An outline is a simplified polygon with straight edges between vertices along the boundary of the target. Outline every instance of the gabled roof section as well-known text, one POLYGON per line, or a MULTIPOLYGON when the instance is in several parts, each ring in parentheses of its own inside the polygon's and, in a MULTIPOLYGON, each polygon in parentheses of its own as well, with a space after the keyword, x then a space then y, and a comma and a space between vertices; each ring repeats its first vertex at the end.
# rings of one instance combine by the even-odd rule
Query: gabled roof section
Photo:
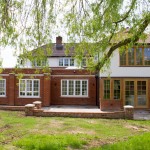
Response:
MULTIPOLYGON (((124 29, 119 32, 115 34, 111 40, 111 43, 117 43, 127 38, 128 38, 132 37, 132 33, 130 33, 130 28, 125 28, 127 29, 124 29)), ((144 33, 143 36, 144 34, 143 39, 139 39, 136 43, 143 44, 150 44, 150 34, 148 34, 144 33)))

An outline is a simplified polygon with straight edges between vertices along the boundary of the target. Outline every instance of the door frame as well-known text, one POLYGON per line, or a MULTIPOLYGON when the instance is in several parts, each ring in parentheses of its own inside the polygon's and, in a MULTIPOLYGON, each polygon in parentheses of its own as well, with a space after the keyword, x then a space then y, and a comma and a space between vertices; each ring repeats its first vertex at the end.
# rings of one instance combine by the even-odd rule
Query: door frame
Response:
POLYGON ((125 82, 128 81, 134 81, 134 108, 148 108, 149 104, 148 97, 148 79, 142 79, 138 78, 134 79, 130 78, 129 79, 125 79, 124 81, 123 92, 124 97, 123 95, 123 103, 125 106, 125 82), (137 82, 140 81, 146 81, 146 105, 144 106, 138 106, 137 97, 137 82))

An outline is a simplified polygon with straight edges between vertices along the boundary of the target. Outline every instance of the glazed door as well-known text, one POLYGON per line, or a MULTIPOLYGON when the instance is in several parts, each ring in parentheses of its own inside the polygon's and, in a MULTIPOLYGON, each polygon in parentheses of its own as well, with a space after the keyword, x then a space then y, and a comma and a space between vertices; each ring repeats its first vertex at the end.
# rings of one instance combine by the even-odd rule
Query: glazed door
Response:
POLYGON ((136 100, 137 98, 136 106, 139 108, 143 107, 146 108, 147 104, 147 88, 146 83, 147 85, 146 81, 137 81, 137 96, 136 100))
POLYGON ((131 81, 125 81, 125 98, 124 96, 125 101, 125 105, 131 105, 135 107, 136 108, 147 108, 148 104, 147 88, 147 81, 143 80, 139 81, 141 80, 133 80, 135 81, 129 80, 131 81))

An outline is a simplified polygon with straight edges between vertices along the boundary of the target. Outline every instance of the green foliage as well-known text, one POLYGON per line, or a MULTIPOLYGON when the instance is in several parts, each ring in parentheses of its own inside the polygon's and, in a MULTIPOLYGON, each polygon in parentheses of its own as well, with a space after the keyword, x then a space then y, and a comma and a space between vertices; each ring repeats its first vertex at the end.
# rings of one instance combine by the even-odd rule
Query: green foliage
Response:
POLYGON ((99 52, 99 58, 97 62, 95 62, 91 59, 88 67, 94 71, 101 70, 104 66, 104 68, 108 68, 110 63, 109 60, 114 51, 118 48, 120 48, 123 46, 132 46, 137 42, 139 38, 144 39, 146 38, 143 33, 150 23, 150 13, 149 9, 150 3, 148 0, 134 0, 127 2, 120 0, 110 0, 102 1, 104 0, 96 1, 97 0, 89 1, 84 0, 78 1, 74 1, 71 0, 67 3, 71 8, 68 14, 68 10, 65 19, 66 19, 66 27, 69 27, 68 34, 71 42, 78 42, 80 43, 78 47, 83 47, 76 50, 76 56, 79 60, 81 59, 78 55, 88 54, 87 58, 88 60, 88 56, 96 56, 99 52), (89 45, 90 42, 95 43, 100 46, 97 47, 93 44, 89 45), (126 27, 130 27, 127 30, 126 27), (85 48, 88 47, 88 49, 85 48))

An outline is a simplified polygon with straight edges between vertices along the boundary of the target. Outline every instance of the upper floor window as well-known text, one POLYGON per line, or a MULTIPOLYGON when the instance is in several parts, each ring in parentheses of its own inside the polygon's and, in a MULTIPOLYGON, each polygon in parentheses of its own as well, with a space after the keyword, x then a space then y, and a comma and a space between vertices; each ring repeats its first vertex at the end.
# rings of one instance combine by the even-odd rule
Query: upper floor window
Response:
POLYGON ((40 80, 38 79, 20 79, 19 82, 19 96, 22 97, 39 97, 40 95, 40 80))
POLYGON ((0 96, 6 96, 6 80, 4 79, 0 79, 0 96))
POLYGON ((88 66, 87 65, 87 61, 86 58, 83 58, 81 62, 81 66, 84 67, 88 66))
POLYGON ((120 55, 120 66, 150 66, 150 47, 133 47, 135 48, 131 48, 121 54, 120 55))
POLYGON ((47 62, 47 60, 45 59, 40 59, 42 60, 38 59, 40 60, 36 59, 33 61, 33 66, 36 67, 41 67, 46 66, 47 62))
POLYGON ((61 95, 63 96, 78 97, 82 96, 83 97, 87 97, 88 95, 88 81, 86 80, 62 80, 61 83, 61 95))
POLYGON ((72 58, 60 58, 59 61, 59 66, 74 66, 74 59, 72 58))

